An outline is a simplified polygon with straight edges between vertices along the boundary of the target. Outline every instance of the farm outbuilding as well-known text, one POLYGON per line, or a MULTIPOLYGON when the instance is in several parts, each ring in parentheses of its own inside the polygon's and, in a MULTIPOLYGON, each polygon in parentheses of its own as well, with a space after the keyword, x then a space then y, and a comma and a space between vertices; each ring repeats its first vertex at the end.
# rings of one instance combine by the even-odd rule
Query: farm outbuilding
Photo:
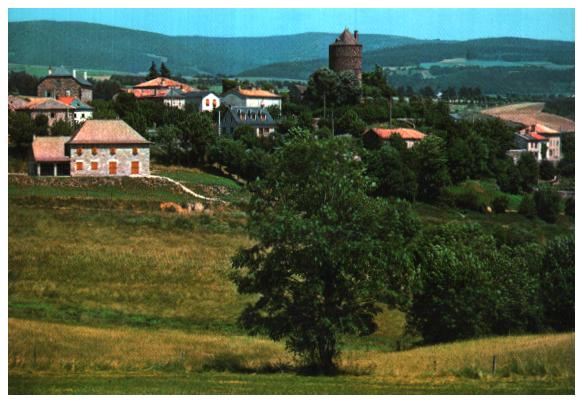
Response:
POLYGON ((65 151, 65 144, 71 138, 59 136, 57 137, 41 136, 33 138, 31 156, 29 164, 29 175, 34 176, 66 176, 70 175, 70 160, 65 151))

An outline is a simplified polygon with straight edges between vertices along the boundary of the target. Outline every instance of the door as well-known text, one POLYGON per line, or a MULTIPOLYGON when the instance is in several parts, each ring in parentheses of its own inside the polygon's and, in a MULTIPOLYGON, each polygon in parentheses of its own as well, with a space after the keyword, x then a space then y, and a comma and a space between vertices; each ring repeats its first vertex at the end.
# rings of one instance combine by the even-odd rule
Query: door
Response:
POLYGON ((109 164, 109 175, 116 175, 117 173, 117 162, 115 161, 110 161, 109 164))
POLYGON ((131 173, 132 175, 136 175, 139 174, 139 161, 132 161, 131 164, 131 173))

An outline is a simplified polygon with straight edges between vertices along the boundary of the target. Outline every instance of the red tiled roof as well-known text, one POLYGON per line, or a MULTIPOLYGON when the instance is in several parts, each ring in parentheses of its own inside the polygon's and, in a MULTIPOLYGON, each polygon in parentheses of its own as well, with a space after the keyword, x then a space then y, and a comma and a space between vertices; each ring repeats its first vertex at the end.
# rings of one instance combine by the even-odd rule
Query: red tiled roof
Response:
POLYGON ((427 135, 414 129, 404 128, 392 128, 390 129, 376 128, 369 129, 379 137, 383 139, 387 139, 396 134, 400 135, 404 140, 421 140, 427 135))
POLYGON ((64 103, 68 105, 72 105, 71 104, 75 99, 75 97, 67 96, 63 97, 58 97, 57 100, 64 103))
POLYGON ((38 162, 62 162, 69 161, 69 157, 65 156, 65 144, 71 137, 53 137, 44 136, 40 137, 35 137, 32 143, 33 159, 38 162))
POLYGON ((23 99, 27 102, 16 109, 20 110, 70 110, 74 108, 60 101, 53 98, 39 97, 28 97, 23 99))
POLYGON ((281 96, 272 92, 266 90, 258 89, 243 89, 239 88, 237 89, 231 90, 242 95, 246 97, 259 98, 281 98, 281 96))
POLYGON ((176 87, 180 88, 188 92, 192 91, 194 89, 189 85, 167 78, 159 77, 136 85, 135 84, 134 88, 143 88, 156 87, 167 88, 176 87), (187 91, 184 89, 189 89, 187 91))
POLYGON ((144 138, 126 123, 122 120, 87 120, 68 142, 70 144, 149 144, 150 142, 144 138))

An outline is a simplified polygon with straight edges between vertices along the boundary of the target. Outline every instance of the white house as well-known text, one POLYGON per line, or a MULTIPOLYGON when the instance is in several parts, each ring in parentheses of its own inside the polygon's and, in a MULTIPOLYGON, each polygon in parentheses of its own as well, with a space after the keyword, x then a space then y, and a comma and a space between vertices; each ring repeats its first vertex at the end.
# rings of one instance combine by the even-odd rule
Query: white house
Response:
POLYGON ((228 106, 259 108, 267 108, 275 104, 281 111, 282 105, 282 98, 280 95, 264 90, 255 88, 251 89, 242 89, 239 87, 226 92, 222 97, 222 102, 228 106))
POLYGON ((221 99, 214 93, 209 91, 194 91, 184 95, 183 98, 187 104, 191 103, 196 105, 199 111, 207 111, 211 112, 216 108, 220 107, 221 103, 221 99))
POLYGON ((73 118, 74 122, 78 124, 82 123, 88 119, 92 119, 93 115, 93 108, 87 104, 83 102, 77 98, 71 97, 59 97, 58 100, 74 108, 73 114, 73 118))

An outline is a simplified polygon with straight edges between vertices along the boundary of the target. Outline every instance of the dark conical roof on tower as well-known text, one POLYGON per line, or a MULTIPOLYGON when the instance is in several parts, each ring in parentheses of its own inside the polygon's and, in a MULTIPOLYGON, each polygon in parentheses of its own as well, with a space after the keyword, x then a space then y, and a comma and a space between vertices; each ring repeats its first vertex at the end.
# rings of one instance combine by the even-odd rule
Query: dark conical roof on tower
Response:
MULTIPOLYGON (((341 44, 354 45, 358 44, 358 42, 357 37, 350 32, 348 28, 345 28, 343 32, 339 35, 334 44, 341 44)), ((358 31, 355 31, 356 35, 358 31)))

